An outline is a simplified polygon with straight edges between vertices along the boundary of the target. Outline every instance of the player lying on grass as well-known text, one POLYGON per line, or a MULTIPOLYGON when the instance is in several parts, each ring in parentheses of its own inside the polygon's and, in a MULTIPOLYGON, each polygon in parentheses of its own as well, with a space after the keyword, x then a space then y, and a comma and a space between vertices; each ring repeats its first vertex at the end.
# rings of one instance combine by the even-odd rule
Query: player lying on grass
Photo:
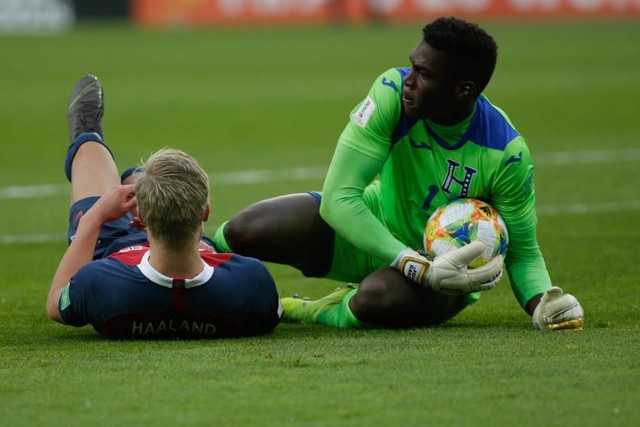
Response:
POLYGON ((64 171, 71 183, 72 204, 70 209, 69 238, 70 244, 58 267, 52 282, 47 304, 48 315, 52 320, 75 326, 90 324, 106 338, 209 338, 263 334, 272 330, 280 320, 281 306, 274 282, 266 267, 257 260, 237 255, 216 253, 207 237, 203 235, 203 225, 210 213, 208 176, 194 158, 179 150, 164 149, 152 154, 138 173, 128 176, 122 186, 112 154, 104 143, 102 126, 103 92, 100 82, 94 76, 85 76, 76 84, 69 101, 68 118, 72 142, 67 151, 64 171))
POLYGON ((349 329, 367 326, 398 327, 426 326, 444 323, 480 297, 478 291, 491 289, 501 277, 502 259, 498 258, 484 266, 470 271, 464 266, 481 253, 482 247, 463 248, 431 262, 414 250, 422 247, 424 227, 431 213, 451 198, 466 197, 484 200, 496 207, 509 228, 510 244, 505 261, 514 295, 523 309, 532 316, 534 326, 541 329, 580 329, 583 325, 583 311, 577 299, 552 285, 537 241, 532 159, 524 139, 516 130, 506 115, 482 94, 494 72, 498 48, 493 38, 477 25, 453 17, 439 18, 424 27, 422 39, 409 54, 410 68, 390 68, 376 79, 366 98, 352 110, 350 120, 339 139, 321 193, 295 194, 262 201, 245 209, 220 227, 213 239, 218 249, 294 266, 307 276, 360 284, 339 290, 323 299, 312 301, 296 298, 283 298, 285 320, 320 323, 349 329))

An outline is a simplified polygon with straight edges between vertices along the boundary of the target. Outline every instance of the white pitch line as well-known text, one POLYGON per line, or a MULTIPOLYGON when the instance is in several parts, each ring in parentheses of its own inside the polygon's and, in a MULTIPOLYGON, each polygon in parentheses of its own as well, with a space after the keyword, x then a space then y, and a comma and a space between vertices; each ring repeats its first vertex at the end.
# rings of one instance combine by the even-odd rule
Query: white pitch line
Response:
MULTIPOLYGON (((213 186, 227 186, 246 185, 273 182, 299 181, 323 179, 327 170, 325 166, 279 169, 270 169, 250 170, 209 174, 213 186)), ((601 150, 589 150, 543 153, 534 155, 535 164, 539 167, 593 164, 604 164, 618 162, 637 162, 640 158, 640 149, 631 148, 629 149, 601 150)), ((46 184, 42 185, 11 186, 0 188, 0 200, 46 198, 69 194, 70 189, 68 184, 46 184)))
MULTIPOLYGON (((551 216, 563 214, 593 214, 598 213, 640 210, 640 200, 631 200, 627 201, 619 202, 614 201, 606 202, 586 203, 570 204, 559 206, 539 206, 537 209, 538 216, 551 216)), ((22 235, 0 235, 0 245, 35 244, 62 242, 66 242, 66 234, 60 233, 50 233, 48 234, 22 235)), ((219 225, 213 225, 214 230, 219 225)))
POLYGON ((58 196, 62 194, 69 194, 69 185, 64 185, 46 184, 44 185, 11 186, 9 187, 0 188, 0 200, 15 199, 22 199, 41 198, 58 196))
MULTIPOLYGON (((326 167, 302 167, 298 168, 267 170, 247 170, 243 171, 209 174, 210 179, 214 187, 234 186, 239 185, 262 184, 272 182, 301 181, 310 180, 323 179, 326 173, 326 167)), ((46 184, 42 185, 11 186, 0 188, 0 200, 25 199, 32 199, 52 197, 70 194, 70 188, 69 184, 46 184)))
POLYGON ((541 153, 539 154, 533 153, 533 158, 535 166, 560 166, 571 165, 598 164, 620 162, 634 162, 640 160, 640 149, 636 148, 631 148, 627 149, 603 150, 589 150, 541 153))
POLYGON ((30 244, 37 244, 59 242, 66 242, 66 234, 62 233, 50 233, 48 234, 17 235, 0 235, 0 245, 30 244))
POLYGON ((539 206, 536 211, 539 216, 552 216, 562 214, 586 214, 614 212, 640 210, 640 200, 634 200, 585 203, 570 204, 559 206, 539 206))

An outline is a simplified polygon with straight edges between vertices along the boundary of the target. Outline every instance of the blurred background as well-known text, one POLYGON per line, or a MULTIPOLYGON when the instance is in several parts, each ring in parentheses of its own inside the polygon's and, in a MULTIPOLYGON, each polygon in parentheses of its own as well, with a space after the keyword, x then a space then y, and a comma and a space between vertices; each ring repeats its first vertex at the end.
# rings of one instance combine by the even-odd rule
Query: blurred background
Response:
POLYGON ((468 17, 499 19, 637 19, 640 15, 640 2, 636 0, 0 0, 0 32, 46 32, 68 30, 79 20, 115 19, 130 20, 141 26, 195 26, 244 24, 291 25, 342 23, 421 21, 430 16, 449 14, 468 17))

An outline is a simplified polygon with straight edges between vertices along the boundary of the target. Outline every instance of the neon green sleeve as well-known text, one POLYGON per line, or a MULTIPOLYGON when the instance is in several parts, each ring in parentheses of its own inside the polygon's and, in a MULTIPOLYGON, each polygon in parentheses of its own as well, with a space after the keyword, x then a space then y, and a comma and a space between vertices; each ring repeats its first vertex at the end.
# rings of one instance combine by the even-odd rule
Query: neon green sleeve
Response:
POLYGON ((547 290, 552 284, 541 252, 536 238, 537 221, 535 209, 534 169, 529 151, 523 138, 521 136, 518 141, 513 141, 509 151, 505 155, 503 162, 507 161, 508 156, 518 155, 521 160, 503 169, 496 179, 493 189, 494 196, 493 203, 500 213, 506 223, 509 234, 509 247, 505 261, 505 265, 511 284, 512 290, 520 305, 525 308, 528 301, 534 296, 547 290))
POLYGON ((341 135, 324 183, 320 212, 323 218, 344 238, 361 250, 389 264, 393 262, 398 254, 408 246, 393 235, 367 204, 365 188, 376 178, 387 158, 391 144, 392 133, 400 114, 400 98, 397 91, 402 85, 402 77, 396 69, 389 69, 380 75, 373 84, 366 98, 352 110, 350 120, 341 135))
POLYGON ((406 248, 404 244, 395 238, 366 205, 363 197, 365 188, 375 177, 382 167, 383 162, 360 152, 343 144, 338 144, 329 168, 322 192, 323 196, 320 208, 320 214, 339 234, 362 250, 390 264, 396 257, 399 252, 406 248))

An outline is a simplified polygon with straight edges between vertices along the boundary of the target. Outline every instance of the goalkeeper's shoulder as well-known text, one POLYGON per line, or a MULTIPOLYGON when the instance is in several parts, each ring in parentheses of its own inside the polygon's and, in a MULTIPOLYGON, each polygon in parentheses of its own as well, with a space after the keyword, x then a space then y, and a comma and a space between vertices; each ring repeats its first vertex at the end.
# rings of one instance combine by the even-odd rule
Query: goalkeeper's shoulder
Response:
POLYGON ((408 68, 394 67, 386 70, 379 74, 375 79, 372 86, 372 92, 378 94, 383 93, 392 96, 401 96, 403 80, 409 70, 408 68))

